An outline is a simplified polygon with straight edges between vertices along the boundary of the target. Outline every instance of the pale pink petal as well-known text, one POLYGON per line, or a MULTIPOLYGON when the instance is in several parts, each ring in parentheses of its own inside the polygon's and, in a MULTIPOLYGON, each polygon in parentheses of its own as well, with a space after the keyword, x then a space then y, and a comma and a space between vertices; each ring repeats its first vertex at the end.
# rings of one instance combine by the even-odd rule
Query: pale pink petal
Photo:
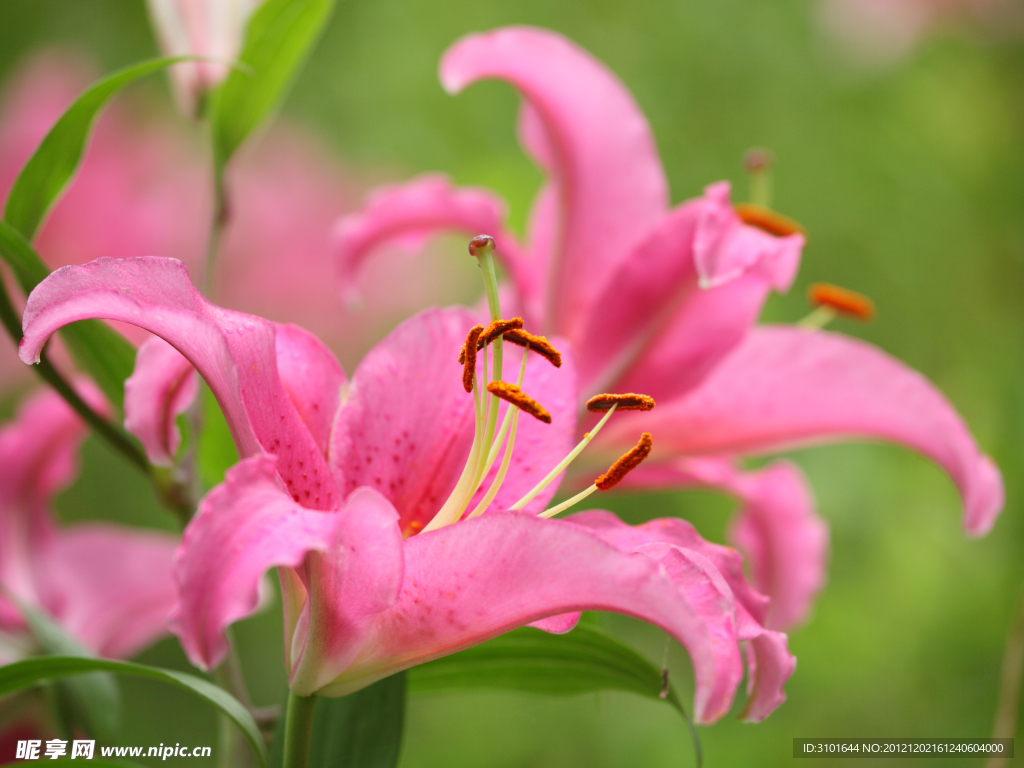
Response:
POLYGON ((124 428, 139 439, 151 463, 158 466, 171 466, 180 445, 181 435, 174 419, 187 410, 198 393, 198 378, 191 363, 169 344, 159 337, 151 337, 138 350, 133 374, 125 381, 124 428))
POLYGON ((335 542, 340 516, 306 509, 290 498, 277 483, 274 458, 265 455, 243 460, 227 472, 225 482, 213 489, 201 503, 198 512, 186 529, 175 560, 174 574, 180 593, 180 602, 175 608, 171 626, 192 662, 205 669, 217 666, 227 653, 227 645, 223 632, 228 625, 252 613, 259 603, 259 584, 264 573, 273 566, 299 566, 309 551, 325 551, 335 542))
POLYGON ((957 486, 964 501, 964 528, 969 535, 982 535, 990 529, 1003 505, 1003 487, 999 471, 987 456, 982 455, 959 415, 937 389, 918 373, 866 343, 834 334, 781 326, 767 326, 754 330, 695 390, 677 400, 661 404, 641 422, 627 413, 597 439, 628 443, 640 427, 653 433, 659 455, 676 454, 692 455, 765 451, 831 438, 865 436, 902 443, 926 455, 944 468, 957 486))
POLYGON ((70 322, 88 318, 114 319, 137 325, 162 337, 187 358, 208 383, 224 412, 241 457, 251 456, 263 449, 282 458, 277 468, 292 494, 308 507, 332 509, 339 501, 325 457, 284 390, 277 369, 274 325, 260 318, 220 308, 207 301, 189 282, 187 270, 180 261, 144 256, 136 259, 101 259, 82 266, 68 266, 51 273, 30 295, 23 318, 24 336, 20 351, 23 362, 36 362, 43 345, 52 333, 70 322))
POLYGON ((535 155, 542 154, 563 205, 557 258, 553 260, 546 331, 578 339, 578 322, 590 311, 603 275, 626 255, 667 209, 667 185, 648 124, 630 94, 605 66, 567 39, 550 31, 526 27, 511 27, 468 36, 454 44, 445 54, 440 65, 440 81, 449 92, 458 92, 479 79, 498 78, 514 84, 540 119, 547 140, 532 139, 529 146, 535 155))
POLYGON ((454 487, 468 457, 473 438, 473 396, 462 388, 462 371, 456 360, 469 330, 482 319, 467 309, 427 310, 402 324, 369 352, 354 373, 332 434, 330 459, 346 494, 361 485, 375 488, 391 501, 399 512, 403 530, 413 522, 426 524, 437 512, 454 487))
POLYGON ((277 365, 282 384, 304 423, 325 455, 328 451, 331 430, 338 407, 342 388, 346 381, 344 371, 334 355, 317 337, 304 329, 291 324, 277 324, 275 337, 277 365))
POLYGON ((712 722, 727 712, 743 671, 735 634, 735 602, 721 574, 701 554, 674 549, 659 559, 640 553, 628 553, 602 540, 595 532, 574 523, 514 513, 496 513, 412 537, 405 542, 405 579, 400 600, 378 617, 363 649, 342 675, 320 691, 326 695, 343 695, 390 673, 475 645, 516 627, 554 615, 589 609, 616 611, 641 618, 665 629, 688 649, 697 681, 694 710, 697 722, 712 722))
POLYGON ((334 243, 343 294, 350 299, 357 295, 356 282, 363 265, 374 251, 388 244, 406 245, 417 249, 430 237, 454 231, 468 235, 489 234, 495 239, 495 254, 515 277, 522 271, 517 243, 504 226, 506 211, 503 201, 491 192, 473 187, 457 188, 443 175, 432 174, 419 177, 405 184, 385 186, 372 193, 362 211, 343 217, 335 227, 334 243))
POLYGON ((572 630, 579 622, 582 615, 581 610, 568 613, 560 614, 543 618, 527 625, 553 634, 564 634, 572 630))
POLYGON ((660 401, 675 396, 693 387, 740 341, 757 318, 771 289, 787 290, 798 265, 802 238, 776 238, 739 221, 728 200, 728 184, 709 185, 703 197, 682 204, 661 220, 605 282, 579 348, 584 393, 588 395, 608 390, 645 392, 660 401), (701 288, 700 258, 715 252, 714 244, 729 254, 729 276, 712 275, 712 287, 701 288))
POLYGON ((98 655, 117 658, 128 658, 169 632, 168 620, 178 597, 171 570, 177 539, 169 535, 128 529, 100 523, 78 525, 59 534, 37 563, 38 578, 41 584, 42 603, 61 626, 86 647, 98 655))
POLYGON ((771 600, 764 625, 772 629, 785 630, 804 621, 825 582, 829 547, 829 531, 827 523, 817 514, 812 493, 800 469, 789 461, 775 461, 762 470, 747 472, 737 470, 732 461, 716 458, 682 458, 669 461, 647 461, 623 481, 623 488, 682 487, 710 487, 730 493, 741 499, 742 505, 730 528, 730 538, 746 555, 750 563, 754 586, 771 600))
MULTIPOLYGON (((547 409, 552 417, 552 424, 546 424, 525 414, 519 416, 516 440, 506 477, 489 509, 495 511, 507 509, 540 482, 574 447, 577 415, 577 381, 574 361, 570 352, 564 351, 562 367, 556 369, 546 360, 534 354, 529 355, 522 389, 547 409)), ((543 510, 556 492, 561 480, 560 475, 523 508, 524 512, 536 514, 543 510)), ((517 377, 521 361, 520 348, 505 344, 505 380, 517 377)), ((469 505, 471 511, 489 488, 504 456, 503 448, 498 454, 494 466, 469 505)), ((556 337, 552 342, 556 348, 568 350, 568 345, 556 337)), ((504 417, 504 406, 499 413, 504 417)))

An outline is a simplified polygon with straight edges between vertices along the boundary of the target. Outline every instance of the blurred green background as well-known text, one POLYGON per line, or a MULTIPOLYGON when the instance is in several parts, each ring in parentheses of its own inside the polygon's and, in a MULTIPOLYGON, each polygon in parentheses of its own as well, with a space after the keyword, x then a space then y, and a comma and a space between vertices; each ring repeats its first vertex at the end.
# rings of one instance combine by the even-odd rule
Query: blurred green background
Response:
MULTIPOLYGON (((907 451, 884 445, 846 445, 797 451, 833 533, 829 581, 808 624, 791 633, 791 647, 799 661, 785 704, 762 725, 743 725, 730 718, 702 731, 707 766, 790 765, 793 736, 987 736, 991 732, 1005 638, 1024 583, 1021 507, 1024 425, 1024 51, 1020 41, 993 42, 979 29, 930 37, 904 61, 884 68, 856 66, 840 57, 816 26, 813 0, 658 0, 500 3, 495 0, 344 0, 284 108, 288 117, 323 134, 359 183, 398 180, 429 169, 449 172, 457 182, 491 186, 506 196, 518 227, 541 176, 520 151, 513 134, 517 97, 501 83, 478 84, 457 99, 446 96, 436 81, 436 62, 447 45, 466 32, 512 23, 540 24, 566 34, 600 58, 626 82, 652 124, 676 201, 697 195, 706 183, 729 178, 743 197, 742 153, 756 144, 776 153, 775 207, 805 224, 811 235, 796 288, 768 304, 767 320, 794 321, 808 312, 803 291, 810 282, 828 280, 870 294, 880 309, 872 325, 836 324, 839 330, 870 340, 920 370, 948 395, 1007 478, 1007 506, 992 534, 977 542, 961 535, 959 503, 951 483, 935 467, 907 451)), ((402 768, 679 766, 693 761, 685 728, 669 708, 618 693, 562 699, 497 693, 411 699, 402 768)), ((155 54, 142 0, 4 0, 0 5, 0 80, 39 47, 72 44, 96 56, 105 71, 155 54)), ((80 481, 57 501, 66 520, 100 517, 171 528, 143 481, 103 447, 90 440, 80 481)), ((215 719, 181 692, 125 679, 125 744, 216 744, 215 719)), ((237 628, 246 670, 257 703, 277 703, 284 693, 279 610, 276 606, 237 628)), ((615 496, 608 505, 632 522, 664 515, 686 516, 709 538, 721 541, 732 502, 709 493, 615 496)), ((665 645, 662 633, 620 617, 607 617, 607 626, 659 662, 665 645)), ((188 668, 175 641, 166 640, 142 656, 143 662, 188 668)), ((688 660, 677 645, 669 656, 677 681, 689 680, 688 660)), ((168 102, 167 85, 155 80, 146 87, 168 102)))

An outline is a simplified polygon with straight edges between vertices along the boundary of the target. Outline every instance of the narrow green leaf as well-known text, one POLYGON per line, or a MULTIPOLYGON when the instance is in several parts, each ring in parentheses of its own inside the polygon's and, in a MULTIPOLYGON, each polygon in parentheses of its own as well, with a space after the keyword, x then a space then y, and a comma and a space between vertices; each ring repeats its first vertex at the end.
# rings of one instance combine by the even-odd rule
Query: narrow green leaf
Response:
POLYGON ((95 119, 108 100, 123 87, 147 75, 182 60, 181 56, 147 61, 121 69, 94 83, 76 100, 51 129, 20 173, 10 191, 4 211, 4 219, 29 240, 33 238, 44 217, 77 169, 95 119))
POLYGON ((240 67, 231 71, 212 99, 210 117, 213 137, 215 172, 219 178, 232 155, 253 131, 278 105, 326 24, 335 0, 266 0, 253 15, 248 25, 244 44, 239 57, 240 67))
POLYGON ((406 673, 402 672, 382 680, 364 689, 343 697, 317 699, 314 716, 309 764, 309 768, 343 768, 349 766, 364 768, 394 768, 398 762, 403 730, 406 699, 406 673))
MULTIPOLYGON (((95 672, 60 681, 56 684, 58 704, 66 714, 72 726, 81 725, 92 738, 109 743, 115 740, 119 729, 121 708, 119 691, 114 676, 104 672, 95 672)), ((32 635, 45 654, 91 658, 91 654, 43 612, 23 603, 19 603, 19 608, 32 635)))
POLYGON ((566 635, 554 635, 531 628, 522 628, 477 646, 409 670, 409 693, 416 694, 456 690, 505 689, 556 695, 569 695, 606 690, 620 690, 663 701, 675 707, 685 720, 692 736, 698 768, 701 764, 701 750, 697 733, 674 688, 670 685, 666 688, 660 669, 639 653, 594 626, 582 623, 566 635))
POLYGON ((27 659, 0 667, 0 696, 44 681, 60 679, 69 676, 98 671, 115 672, 169 683, 190 691, 212 704, 237 724, 256 754, 261 768, 267 768, 266 749, 259 729, 248 710, 227 692, 208 681, 190 674, 128 662, 107 659, 85 658, 70 656, 48 656, 27 659))
MULTIPOLYGON (((61 334, 78 366, 89 374, 110 402, 120 411, 123 407, 124 381, 133 372, 136 350, 126 339, 106 324, 97 320, 85 320, 67 326, 61 330, 61 334)), ((28 241, 9 223, 0 220, 0 256, 7 262, 23 291, 27 295, 51 272, 28 241)), ((15 341, 21 338, 19 321, 15 341)))

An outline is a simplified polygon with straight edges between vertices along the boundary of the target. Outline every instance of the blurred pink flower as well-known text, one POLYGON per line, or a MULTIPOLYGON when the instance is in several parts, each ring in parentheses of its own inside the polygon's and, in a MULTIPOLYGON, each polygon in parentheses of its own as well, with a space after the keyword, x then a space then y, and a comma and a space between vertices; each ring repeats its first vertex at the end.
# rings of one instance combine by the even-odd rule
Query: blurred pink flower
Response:
MULTIPOLYGON (((738 495, 745 505, 733 534, 751 557, 757 586, 774 600, 769 625, 781 629, 804 618, 824 580, 828 534, 797 467, 783 462, 748 477, 737 472, 728 457, 839 437, 862 436, 902 442, 935 460, 950 474, 965 501, 964 527, 970 536, 987 533, 1003 505, 999 471, 978 449, 958 414, 927 380, 869 345, 839 335, 788 326, 754 326, 769 291, 788 289, 794 278, 804 240, 797 232, 772 232, 771 222, 746 223, 730 204, 728 183, 710 185, 701 197, 669 209, 667 185, 648 124, 627 90, 601 63, 558 34, 538 29, 515 27, 465 37, 445 52, 440 67, 441 84, 452 94, 485 77, 507 80, 523 94, 519 131, 522 145, 548 176, 533 205, 525 248, 503 227, 504 205, 494 194, 480 189, 455 189, 444 177, 428 176, 375 192, 362 212, 339 221, 336 240, 343 290, 352 293, 358 273, 378 246, 393 239, 418 242, 449 228, 493 234, 517 304, 530 324, 569 340, 579 367, 580 402, 599 391, 644 392, 659 401, 654 414, 625 414, 594 442, 616 452, 634 440, 641 424, 656 437, 653 458, 628 481, 633 485, 712 485, 738 495)), ((579 425, 581 433, 594 422, 590 416, 579 425)))
POLYGON ((1019 27, 1021 13, 1011 0, 822 0, 818 10, 819 22, 825 34, 840 44, 841 50, 854 59, 867 63, 887 64, 903 58, 929 34, 937 29, 967 22, 983 22, 994 28, 998 25, 1019 27))
MULTIPOLYGON (((48 508, 52 497, 71 482, 77 473, 76 454, 87 428, 55 392, 45 391, 32 395, 22 406, 14 422, 0 428, 0 602, 0 664, 31 652, 32 644, 19 609, 10 598, 47 612, 74 638, 97 655, 127 658, 168 632, 168 620, 177 595, 172 576, 172 556, 178 542, 174 537, 102 523, 90 523, 61 528, 56 525, 48 508)), ((104 403, 91 386, 82 392, 101 411, 104 403)))
MULTIPOLYGON (((343 359, 356 360, 394 322, 431 303, 440 292, 438 271, 426 263, 382 264, 372 277, 366 310, 347 309, 338 300, 335 287, 323 277, 334 269, 329 234, 339 208, 348 209, 356 197, 345 175, 314 136, 280 122, 257 146, 244 148, 229 170, 231 218, 218 260, 213 295, 221 304, 276 319, 298 321, 324 339, 343 359)), ((187 263, 193 275, 202 274, 211 212, 210 176, 197 137, 141 117, 132 104, 121 100, 110 106, 99 120, 78 173, 45 222, 35 244, 50 267, 84 263, 101 257, 170 256, 187 263)), ((34 57, 10 82, 0 109, 0 191, 9 189, 22 166, 60 114, 87 85, 94 71, 88 62, 69 54, 51 52, 34 57)), ((7 337, 0 339, 0 392, 27 381, 29 371, 19 361, 7 337)), ((147 336, 129 325, 121 329, 137 344, 147 336)))
POLYGON ((169 56, 196 55, 218 60, 183 63, 172 67, 171 74, 177 97, 183 110, 190 116, 197 115, 204 95, 223 80, 240 51, 247 23, 252 13, 264 0, 148 0, 150 15, 162 51, 169 56))
MULTIPOLYGON (((183 264, 166 258, 108 259, 57 270, 32 292, 25 311, 21 359, 31 363, 52 333, 69 322, 98 317, 138 324, 173 346, 203 376, 224 410, 242 460, 204 500, 187 528, 175 564, 181 599, 173 624, 192 662, 207 669, 219 663, 228 651, 223 628, 255 610, 262 572, 277 565, 284 595, 286 656, 292 690, 299 694, 343 695, 399 670, 469 647, 526 623, 567 632, 585 609, 613 610, 648 620, 672 634, 691 654, 696 678, 695 720, 712 723, 727 712, 744 671, 739 641, 749 641, 750 695, 744 717, 760 721, 785 699, 781 688, 795 666, 783 634, 763 628, 768 601, 746 584, 738 552, 704 542, 687 522, 660 519, 635 529, 600 511, 557 521, 539 516, 558 484, 546 484, 529 504, 515 505, 571 449, 576 425, 576 370, 570 355, 558 371, 538 355, 523 362, 520 386, 550 409, 547 424, 504 411, 513 427, 500 462, 463 481, 483 431, 480 414, 453 361, 465 335, 482 317, 469 309, 429 310, 405 322, 367 355, 350 382, 329 350, 308 332, 214 306, 192 287, 183 264), (494 500, 464 517, 479 498, 494 500)), ((160 414, 176 397, 164 383, 178 379, 181 370, 166 364, 168 349, 140 356, 135 378, 132 403, 160 414)), ((160 445, 160 419, 145 419, 160 445)))

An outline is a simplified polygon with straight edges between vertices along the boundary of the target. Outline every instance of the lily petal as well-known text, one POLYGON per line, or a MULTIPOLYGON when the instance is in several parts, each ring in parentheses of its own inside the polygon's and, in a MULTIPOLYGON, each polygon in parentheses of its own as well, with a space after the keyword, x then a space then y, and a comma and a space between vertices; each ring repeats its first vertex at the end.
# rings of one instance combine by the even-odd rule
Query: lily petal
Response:
POLYGON ((506 206, 498 196, 486 190, 472 187, 456 188, 445 175, 427 174, 406 183, 381 187, 371 194, 362 211, 341 218, 335 228, 334 243, 343 295, 350 300, 357 296, 356 282, 362 266, 374 251, 390 243, 416 248, 429 238, 450 231, 463 232, 471 235, 488 234, 495 239, 495 254, 514 277, 524 271, 519 262, 519 249, 514 238, 505 228, 506 206))
POLYGON ((667 185, 648 124, 629 92, 603 64, 562 36, 537 28, 511 27, 467 36, 448 49, 440 63, 440 79, 447 92, 456 93, 481 78, 505 79, 517 88, 540 119, 547 141, 531 140, 528 147, 536 156, 543 145, 544 161, 563 203, 557 260, 553 260, 546 331, 578 339, 578 321, 590 310, 604 274, 635 245, 666 211, 668 202, 667 185))
POLYGON ((816 598, 825 583, 829 545, 829 529, 826 521, 817 514, 812 492, 801 470, 792 462, 779 460, 758 471, 744 472, 737 469, 732 461, 718 458, 681 458, 663 462, 649 461, 630 474, 624 482, 624 487, 637 488, 666 487, 709 487, 733 494, 741 500, 742 507, 730 526, 729 539, 744 552, 750 563, 754 586, 771 599, 764 625, 770 629, 785 630, 806 620, 816 598))
POLYGON ((132 656, 168 632, 168 621, 178 597, 171 571, 177 540, 170 535, 126 529, 99 523, 79 525, 62 532, 40 558, 38 577, 41 583, 42 603, 68 632, 94 653, 105 657, 124 658, 132 656))
POLYGON ((145 257, 126 259, 99 259, 82 266, 66 266, 53 272, 30 294, 23 318, 24 337, 19 351, 23 362, 37 362, 41 348, 52 333, 68 323, 89 318, 112 319, 130 323, 155 333, 176 348, 206 380, 223 410, 241 457, 250 456, 264 450, 282 457, 278 469, 292 493, 308 506, 328 509, 337 505, 337 492, 321 450, 285 392, 278 374, 274 325, 258 317, 219 308, 208 301, 190 283, 185 265, 173 259, 145 257))
POLYGON ((282 384, 303 422, 325 455, 329 450, 330 433, 338 408, 342 389, 346 380, 344 372, 334 353, 313 334, 298 326, 290 324, 278 324, 276 328, 275 343, 277 365, 282 384))
POLYGON ((468 457, 473 438, 473 397, 463 390, 457 356, 469 329, 479 322, 479 316, 465 309, 428 310, 403 323, 367 354, 354 373, 344 404, 339 409, 331 441, 330 461, 347 494, 359 486, 370 486, 386 496, 400 513, 403 530, 414 522, 426 525, 438 511, 456 483, 468 457))
POLYGON ((233 622, 251 614, 259 605, 259 585, 264 572, 274 566, 299 566, 309 551, 327 551, 336 540, 340 515, 304 509, 281 489, 276 478, 276 459, 261 455, 243 460, 227 472, 224 483, 214 488, 203 500, 196 515, 186 529, 175 559, 174 572, 181 600, 174 610, 171 626, 192 663, 204 669, 216 667, 228 652, 223 630, 233 622))
MULTIPOLYGON (((964 528, 970 536, 984 535, 992 526, 1003 505, 1003 484, 998 470, 989 458, 981 454, 963 421, 943 395, 921 375, 869 344, 835 334, 781 326, 759 327, 692 392, 649 413, 642 426, 658 436, 659 451, 687 455, 768 451, 829 438, 864 436, 897 442, 919 451, 943 467, 959 489, 964 505, 964 528)), ((627 413, 598 438, 626 444, 638 428, 631 415, 627 413)))
POLYGON ((171 466, 180 444, 181 436, 175 418, 186 411, 198 393, 198 379, 192 364, 173 347, 159 337, 151 337, 139 348, 132 376, 125 380, 124 428, 140 440, 150 462, 158 466, 171 466))
POLYGON ((399 601, 378 616, 364 648, 342 675, 318 693, 340 696, 394 672, 475 645, 518 626, 551 616, 589 609, 616 611, 638 617, 664 628, 688 649, 697 681, 694 710, 697 722, 712 722, 727 712, 743 670, 736 643, 735 602, 722 574, 702 554, 675 547, 655 555, 622 551, 588 528, 569 521, 543 519, 518 513, 495 513, 410 538, 405 543, 405 580, 399 601))
POLYGON ((645 392, 661 402, 695 387, 720 360, 739 343, 756 320, 771 289, 787 290, 794 276, 803 240, 798 235, 780 239, 742 223, 729 204, 729 185, 725 182, 709 186, 703 197, 681 204, 661 220, 618 268, 608 276, 580 344, 581 373, 585 394, 611 390, 645 392), (728 263, 728 274, 702 271, 702 263, 709 260, 728 263), (700 287, 706 280, 715 287, 700 287))

